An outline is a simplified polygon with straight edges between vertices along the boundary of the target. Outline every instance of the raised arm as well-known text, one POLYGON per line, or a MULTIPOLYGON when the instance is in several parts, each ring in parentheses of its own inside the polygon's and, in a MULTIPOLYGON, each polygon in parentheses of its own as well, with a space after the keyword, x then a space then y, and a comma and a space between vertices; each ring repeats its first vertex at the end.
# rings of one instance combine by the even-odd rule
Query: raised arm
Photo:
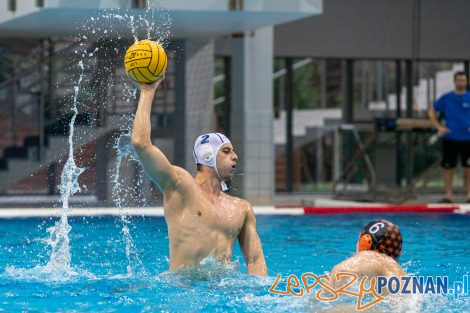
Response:
POLYGON ((152 84, 140 84, 141 91, 132 131, 132 144, 144 169, 149 176, 157 185, 162 192, 173 189, 178 180, 178 171, 170 163, 164 154, 155 146, 151 143, 151 128, 150 117, 152 105, 155 93, 163 78, 152 84))
POLYGON ((267 276, 268 274, 267 268, 262 248, 261 242, 257 233, 256 228, 256 218, 254 214, 253 210, 250 206, 243 226, 241 230, 238 238, 241 249, 244 255, 248 273, 252 275, 267 276))

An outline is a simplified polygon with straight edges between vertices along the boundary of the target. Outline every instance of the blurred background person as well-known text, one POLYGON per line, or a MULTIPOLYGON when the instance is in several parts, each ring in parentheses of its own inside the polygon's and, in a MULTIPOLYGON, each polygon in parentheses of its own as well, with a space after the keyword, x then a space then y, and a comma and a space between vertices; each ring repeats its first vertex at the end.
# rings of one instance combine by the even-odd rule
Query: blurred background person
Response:
POLYGON ((444 203, 453 203, 453 184, 455 169, 459 157, 463 168, 467 202, 470 202, 470 93, 466 90, 468 79, 465 72, 459 71, 454 74, 454 81, 455 89, 441 96, 428 111, 429 117, 439 134, 443 137, 442 154, 442 160, 441 165, 444 171, 444 181, 445 197, 439 202, 444 203), (445 125, 439 121, 437 112, 444 114, 445 125))

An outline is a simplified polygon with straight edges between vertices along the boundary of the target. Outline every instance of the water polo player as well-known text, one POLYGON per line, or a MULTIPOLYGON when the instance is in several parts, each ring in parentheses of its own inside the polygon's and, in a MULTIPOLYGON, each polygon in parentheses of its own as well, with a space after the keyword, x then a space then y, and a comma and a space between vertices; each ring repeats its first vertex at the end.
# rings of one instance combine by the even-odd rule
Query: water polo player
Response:
POLYGON ((229 139, 221 134, 213 133, 202 135, 195 141, 193 154, 198 170, 194 178, 187 171, 179 167, 172 165, 160 149, 152 144, 150 114, 155 92, 162 79, 152 84, 140 84, 141 91, 132 132, 132 143, 142 166, 148 175, 163 193, 164 216, 168 226, 168 234, 170 249, 170 270, 174 270, 198 265, 205 258, 210 257, 224 263, 231 261, 233 247, 237 238, 245 259, 248 273, 256 275, 267 275, 267 269, 261 243, 256 230, 256 219, 250 203, 242 199, 230 196, 222 191, 226 188, 225 181, 231 180, 235 171, 237 156, 229 139))
POLYGON ((336 288, 344 285, 345 281, 337 281, 335 277, 337 273, 343 272, 356 274, 360 278, 366 276, 369 278, 381 276, 389 278, 393 276, 399 277, 408 276, 397 262, 402 252, 402 235, 397 225, 385 220, 376 220, 369 223, 361 230, 356 247, 356 254, 333 267, 330 275, 331 285, 336 288))

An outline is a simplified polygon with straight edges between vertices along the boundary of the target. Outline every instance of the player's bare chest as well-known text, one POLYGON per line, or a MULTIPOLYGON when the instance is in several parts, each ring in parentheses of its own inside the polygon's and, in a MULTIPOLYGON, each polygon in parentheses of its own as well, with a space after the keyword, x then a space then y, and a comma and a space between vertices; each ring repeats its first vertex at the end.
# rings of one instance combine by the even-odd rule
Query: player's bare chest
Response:
POLYGON ((244 210, 235 203, 223 199, 220 201, 211 201, 211 199, 201 199, 201 200, 190 205, 188 209, 188 213, 193 215, 193 217, 197 222, 221 231, 233 233, 234 232, 238 233, 240 230, 244 222, 245 216, 244 210))

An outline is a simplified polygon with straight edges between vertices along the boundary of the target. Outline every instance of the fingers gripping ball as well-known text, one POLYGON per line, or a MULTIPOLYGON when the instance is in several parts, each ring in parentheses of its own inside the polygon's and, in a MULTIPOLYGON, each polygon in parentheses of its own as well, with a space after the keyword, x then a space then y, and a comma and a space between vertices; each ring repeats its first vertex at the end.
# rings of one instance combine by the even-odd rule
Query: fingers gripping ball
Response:
POLYGON ((135 43, 127 49, 124 60, 125 69, 130 77, 135 81, 141 83, 152 83, 154 82, 165 73, 168 61, 166 53, 162 46, 158 43, 150 40, 142 40, 135 43))

